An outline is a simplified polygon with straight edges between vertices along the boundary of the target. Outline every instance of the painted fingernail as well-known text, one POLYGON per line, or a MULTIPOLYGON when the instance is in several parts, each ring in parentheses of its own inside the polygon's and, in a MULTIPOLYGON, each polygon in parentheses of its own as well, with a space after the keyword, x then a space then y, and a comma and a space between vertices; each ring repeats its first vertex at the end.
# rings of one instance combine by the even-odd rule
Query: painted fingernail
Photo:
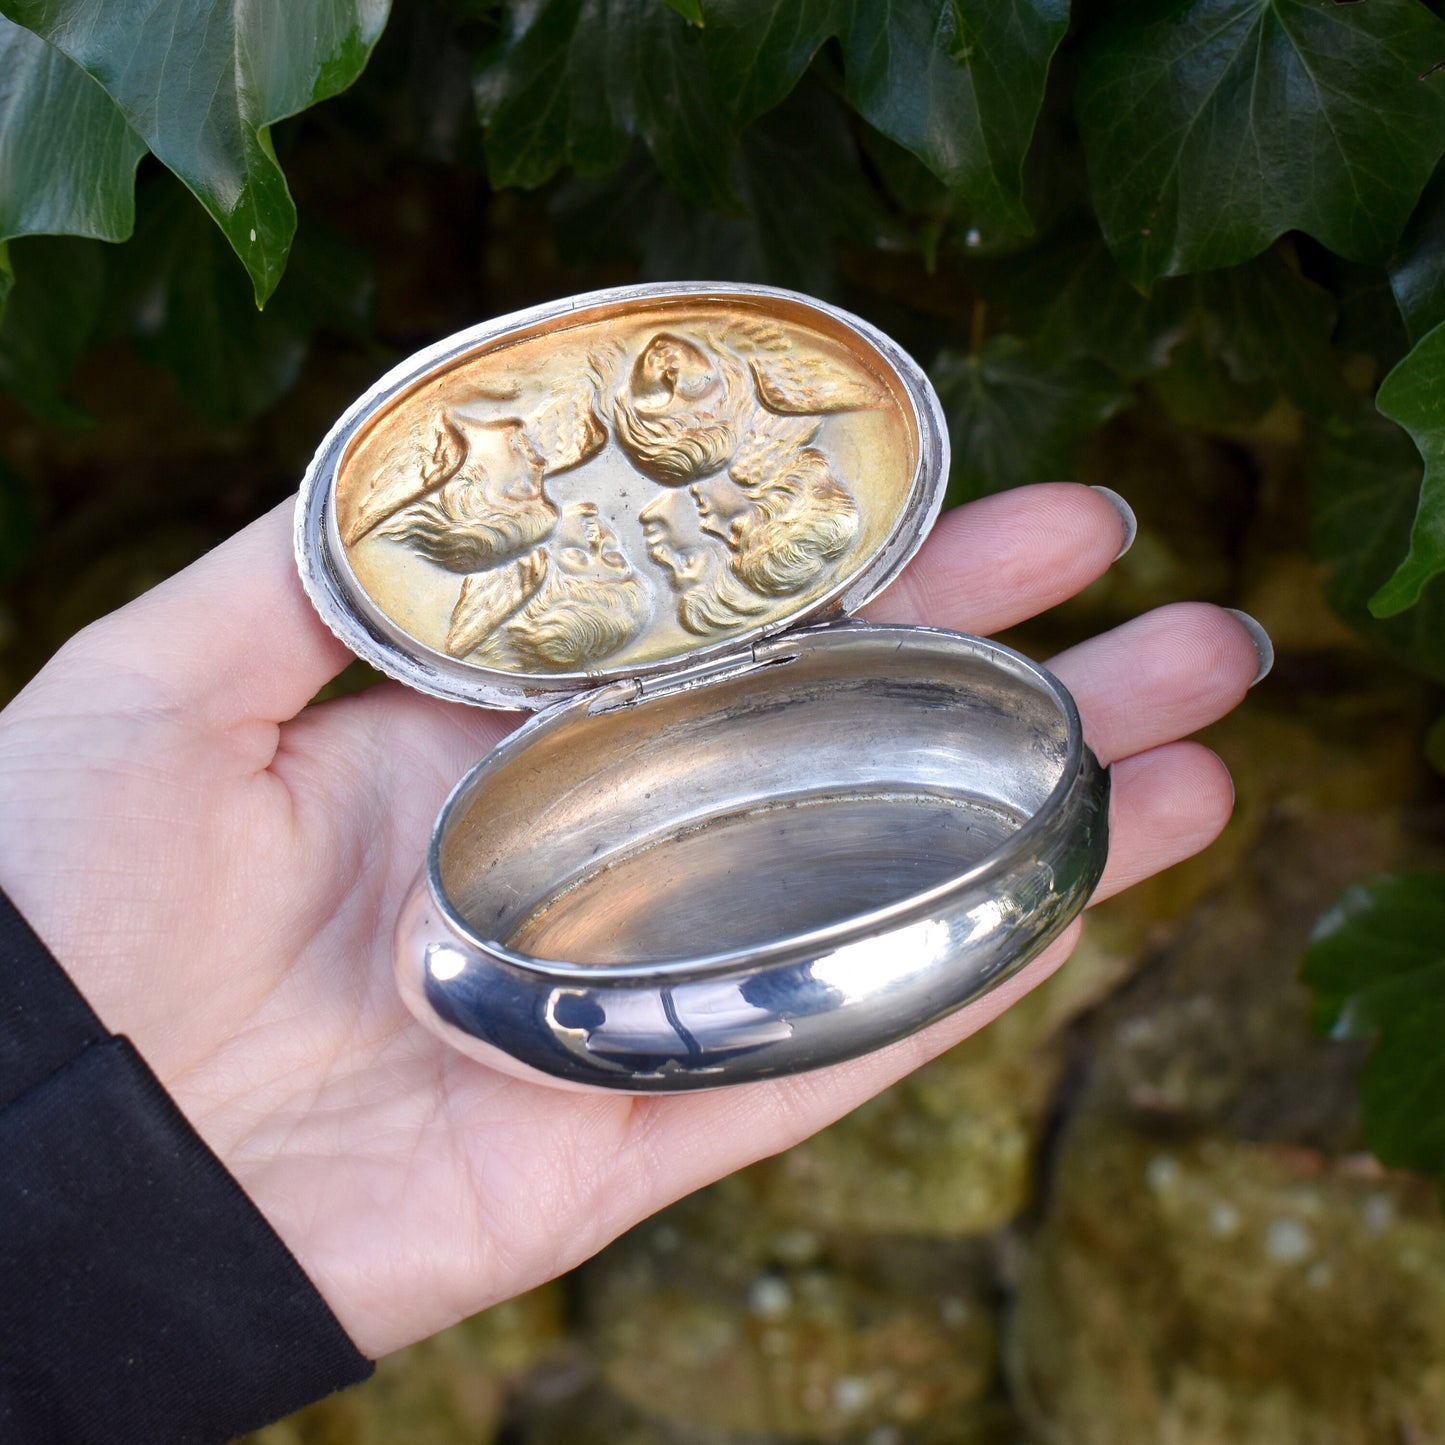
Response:
POLYGON ((1109 501, 1119 515, 1123 532, 1123 540, 1114 560, 1116 561, 1127 553, 1133 544, 1137 535, 1138 527, 1137 517, 1129 503, 1118 493, 1110 488, 1100 485, 1093 485, 1092 489, 1099 493, 1109 501))
POLYGON ((1248 633, 1255 648, 1258 664, 1257 671, 1250 685, 1252 688, 1270 673, 1274 662, 1274 649, 1272 641, 1262 625, 1250 615, 1238 609, 1226 608, 1229 613, 1238 620, 1248 633))

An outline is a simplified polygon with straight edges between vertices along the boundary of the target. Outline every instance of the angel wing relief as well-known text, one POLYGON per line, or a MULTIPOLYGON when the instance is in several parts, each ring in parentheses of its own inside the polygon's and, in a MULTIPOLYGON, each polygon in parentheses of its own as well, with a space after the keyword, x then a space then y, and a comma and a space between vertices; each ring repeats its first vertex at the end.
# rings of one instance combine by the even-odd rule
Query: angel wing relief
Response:
POLYGON ((417 386, 349 449, 336 488, 336 529, 361 584, 388 617, 437 653, 492 672, 596 676, 748 633, 827 595, 895 524, 916 458, 895 385, 866 352, 784 317, 762 322, 706 297, 691 307, 646 307, 486 349, 417 386))

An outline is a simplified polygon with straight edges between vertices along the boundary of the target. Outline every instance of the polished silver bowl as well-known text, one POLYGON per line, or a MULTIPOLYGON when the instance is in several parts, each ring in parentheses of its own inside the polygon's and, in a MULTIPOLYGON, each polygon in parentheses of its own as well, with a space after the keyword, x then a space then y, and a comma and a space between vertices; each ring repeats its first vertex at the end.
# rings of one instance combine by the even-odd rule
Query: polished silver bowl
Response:
POLYGON ((714 1087, 804 1071, 872 1051, 939 1019, 1016 973, 1079 913, 1102 872, 1107 849, 1108 775, 1085 745, 1073 699, 1046 670, 1003 646, 965 634, 844 622, 759 641, 747 655, 652 682, 625 681, 582 695, 525 723, 459 782, 439 815, 427 863, 398 921, 395 958, 401 992, 416 1016, 454 1047, 505 1072, 555 1084, 647 1093, 714 1087))

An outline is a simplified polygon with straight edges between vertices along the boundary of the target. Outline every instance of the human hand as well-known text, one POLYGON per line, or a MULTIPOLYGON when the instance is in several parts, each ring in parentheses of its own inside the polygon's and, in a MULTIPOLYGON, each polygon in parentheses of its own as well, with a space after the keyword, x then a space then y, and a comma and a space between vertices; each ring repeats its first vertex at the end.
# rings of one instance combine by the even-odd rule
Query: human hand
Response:
MULTIPOLYGON (((504 1077, 444 1047, 404 1010, 391 979, 391 927, 424 853, 436 810, 455 779, 520 719, 439 702, 391 684, 311 707, 307 701, 351 659, 306 601, 290 556, 291 507, 278 508, 189 569, 71 640, 0 718, 0 882, 112 1029, 130 1036, 190 1120, 286 1241, 363 1353, 384 1354, 566 1270, 669 1201, 814 1132, 992 1019, 1063 963, 1077 938, 1078 924, 1013 979, 932 1029, 865 1058, 802 1076, 707 1094, 645 1097, 569 1093, 504 1077)), ((1223 609, 1184 603, 1154 612, 1070 650, 1049 664, 1075 695, 1092 749, 1114 767, 1110 857, 1096 900, 1189 856, 1217 836, 1232 808, 1231 780, 1217 757, 1181 737, 1219 718, 1241 699, 1259 665, 1249 632, 1223 609)), ((1120 517, 1099 492, 1059 483, 993 496, 944 515, 915 561, 867 615, 989 634, 1070 597, 1104 572, 1120 546, 1120 517)))

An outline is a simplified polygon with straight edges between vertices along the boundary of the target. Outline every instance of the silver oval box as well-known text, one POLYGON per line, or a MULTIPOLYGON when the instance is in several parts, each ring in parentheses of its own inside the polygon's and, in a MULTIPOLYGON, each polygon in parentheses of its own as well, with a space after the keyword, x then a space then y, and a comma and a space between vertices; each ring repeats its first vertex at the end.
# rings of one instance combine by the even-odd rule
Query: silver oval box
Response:
POLYGON ((713 1087, 811 1069, 880 1047, 931 1023, 1008 977, 1057 936, 1088 900, 1107 854, 1108 776, 1086 748, 1070 696, 1043 668, 990 641, 932 629, 867 625, 850 616, 912 558, 941 506, 948 448, 938 400, 919 366, 875 327, 823 303, 769 288, 690 283, 591 293, 502 318, 443 341, 393 370, 348 410, 321 445, 301 488, 295 533, 302 580, 328 626, 370 664, 413 687, 460 703, 533 709, 536 714, 460 780, 438 816, 422 871, 396 925, 398 986, 416 1017, 458 1049, 505 1071, 556 1084, 647 1092, 713 1087))

